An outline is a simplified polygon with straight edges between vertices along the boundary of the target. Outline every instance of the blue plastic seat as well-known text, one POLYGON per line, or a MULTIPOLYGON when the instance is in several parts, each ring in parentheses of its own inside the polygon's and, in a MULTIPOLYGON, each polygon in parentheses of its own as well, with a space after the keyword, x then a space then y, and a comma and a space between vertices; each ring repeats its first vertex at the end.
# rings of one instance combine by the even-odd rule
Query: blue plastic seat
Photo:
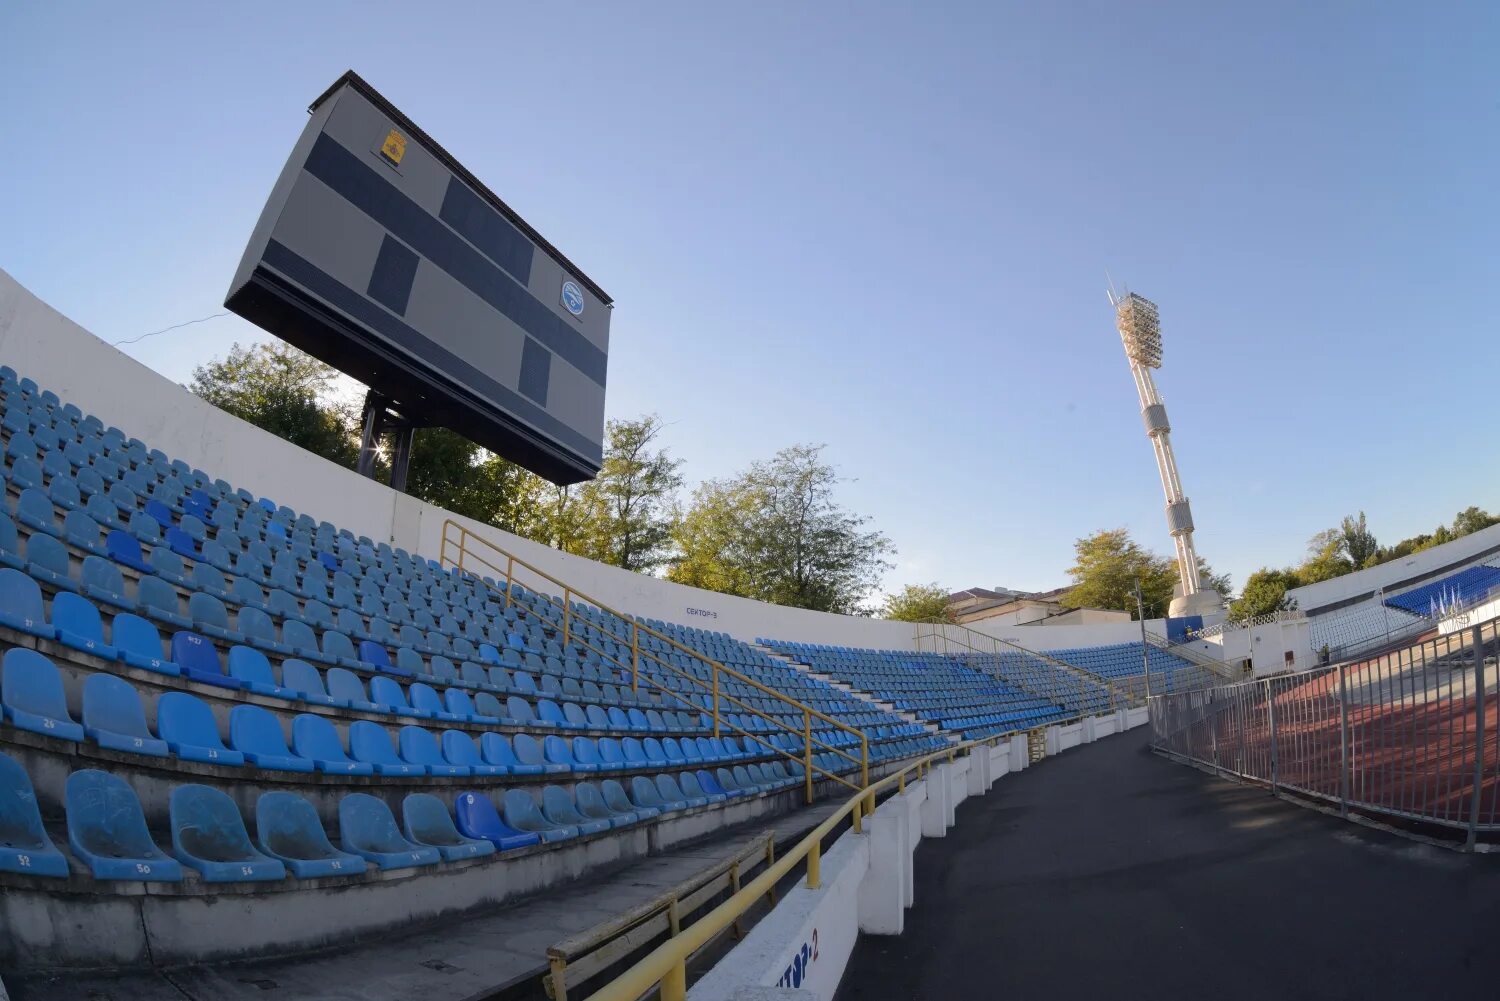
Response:
POLYGON ((706 798, 693 799, 688 797, 671 774, 663 773, 655 777, 655 784, 662 801, 673 809, 703 806, 707 803, 706 798))
POLYGON ((353 759, 373 765, 376 775, 419 776, 428 773, 425 765, 403 761, 397 754, 388 731, 375 722, 361 720, 351 723, 349 729, 349 752, 353 759))
POLYGON ((79 589, 79 585, 72 579, 68 552, 63 543, 51 536, 35 533, 27 541, 25 549, 26 561, 26 573, 38 581, 47 583, 57 589, 75 591, 79 589))
POLYGON ((8 756, 0 753, 0 871, 34 876, 67 878, 70 869, 64 855, 54 846, 43 825, 32 784, 24 768, 8 756))
POLYGON ((237 806, 225 792, 203 785, 192 783, 174 787, 169 800, 169 809, 173 854, 180 862, 198 871, 206 882, 253 882, 285 879, 286 869, 281 861, 263 854, 252 845, 237 806))
MULTIPOLYGON (((610 808, 620 814, 634 813, 639 821, 657 817, 662 811, 659 807, 632 801, 619 781, 608 778, 600 784, 600 791, 610 808)), ((654 792, 656 787, 643 777, 636 777, 654 792)))
POLYGON ((253 693, 284 699, 298 698, 298 694, 291 689, 277 684, 269 660, 259 650, 243 645, 238 645, 230 648, 227 659, 228 674, 253 693))
POLYGON ((92 673, 84 682, 82 699, 82 724, 87 737, 102 747, 113 750, 156 757, 167 757, 169 750, 166 743, 152 735, 147 725, 139 694, 127 681, 113 675, 92 673))
POLYGON ((89 599, 68 592, 61 592, 54 597, 52 608, 52 625, 59 642, 76 650, 110 661, 118 659, 120 655, 115 648, 105 642, 102 623, 98 610, 89 599))
POLYGON ((585 836, 600 833, 609 829, 612 825, 610 820, 601 820, 591 819, 580 813, 569 791, 559 786, 549 785, 542 790, 543 799, 541 811, 543 816, 558 828, 574 828, 579 835, 585 836))
POLYGON ((486 838, 475 838, 463 834, 455 827, 454 820, 441 800, 431 794, 414 793, 405 797, 402 807, 403 833, 411 843, 437 848, 444 860, 452 861, 495 854, 498 846, 486 838))
POLYGON ((556 735, 549 735, 543 738, 543 751, 546 762, 550 765, 560 766, 564 771, 585 773, 598 771, 598 764, 584 765, 574 759, 572 748, 567 739, 556 735))
POLYGON ((443 759, 450 764, 463 766, 469 769, 470 774, 478 776, 496 776, 508 774, 510 770, 506 765, 485 762, 472 737, 462 731, 452 730, 444 730, 439 738, 443 759))
POLYGON ((204 635, 230 642, 241 642, 241 637, 238 631, 230 627, 227 610, 220 599, 208 593, 194 592, 189 595, 188 612, 196 631, 204 635))
POLYGON ((690 771, 684 771, 675 776, 690 804, 695 801, 700 800, 710 803, 721 802, 727 798, 727 794, 720 792, 712 792, 705 788, 699 780, 697 773, 690 771))
POLYGON ((365 762, 352 760, 346 751, 337 731, 328 719, 311 714, 300 714, 294 718, 292 746, 297 756, 312 761, 317 771, 329 774, 348 775, 374 775, 374 765, 365 762))
POLYGON ((225 688, 242 689, 245 685, 240 679, 224 674, 217 651, 212 643, 203 636, 185 630, 174 633, 171 640, 171 658, 182 670, 183 675, 190 680, 225 688))
POLYGON ((132 666, 174 676, 182 674, 180 668, 163 654, 161 638, 154 625, 139 616, 129 613, 118 613, 112 620, 111 634, 112 644, 123 661, 132 666))
POLYGON ((326 674, 327 690, 330 696, 344 706, 367 712, 380 712, 385 710, 368 696, 359 677, 346 669, 340 668, 330 668, 326 674))
POLYGON ((346 851, 359 856, 385 870, 434 864, 442 860, 437 848, 414 844, 403 837, 388 806, 378 798, 363 793, 352 793, 343 797, 339 805, 339 822, 342 847, 346 851))
POLYGON ((122 779, 97 769, 83 769, 69 775, 65 788, 65 809, 69 843, 73 852, 90 870, 95 879, 114 880, 177 882, 182 878, 181 865, 158 847, 151 838, 140 803, 134 792, 122 779))
POLYGON ((166 692, 159 697, 157 703, 157 731, 175 755, 185 760, 228 766, 244 765, 244 755, 225 746, 220 736, 211 710, 207 704, 194 696, 181 692, 166 692))
POLYGON ((65 740, 82 741, 85 735, 83 727, 73 720, 68 710, 60 673, 50 660, 36 651, 26 648, 10 648, 0 660, 0 711, 7 722, 21 729, 65 740))
POLYGON ((296 878, 308 878, 361 874, 369 867, 363 858, 336 849, 329 841, 315 808, 305 799, 293 792, 264 792, 256 802, 256 843, 262 852, 281 861, 296 878))
POLYGON ((390 678, 377 676, 370 679, 370 699, 383 711, 406 717, 423 717, 427 714, 413 707, 408 701, 406 693, 397 682, 390 678))
MULTIPOLYGON (((502 715, 497 712, 482 712, 477 709, 471 696, 461 688, 451 686, 443 692, 443 703, 448 713, 455 718, 472 723, 487 724, 499 724, 502 715)), ((499 710, 498 704, 490 694, 481 691, 480 695, 486 697, 494 710, 499 710)))
POLYGON ((619 811, 612 808, 604 798, 600 789, 590 782, 580 782, 573 788, 574 802, 578 813, 589 820, 607 822, 611 828, 620 828, 636 822, 639 818, 635 810, 619 811))
MULTIPOLYGON (((382 643, 371 640, 362 640, 359 645, 359 657, 367 665, 370 670, 378 671, 388 674, 405 677, 411 676, 413 672, 408 669, 399 667, 391 662, 388 651, 382 643)), ((372 622, 372 632, 375 624, 372 622)))
MULTIPOLYGON (((18 570, 24 569, 25 561, 21 551, 18 533, 11 517, 3 509, 3 504, 0 504, 0 566, 18 570)), ((0 499, 3 499, 3 481, 0 481, 0 499)))
POLYGON ((419 714, 425 717, 446 722, 461 722, 466 717, 449 711, 443 700, 431 686, 421 682, 413 682, 409 688, 409 696, 412 708, 419 714))
POLYGON ((241 753, 247 760, 258 768, 299 773, 311 773, 316 769, 313 762, 296 754, 289 748, 280 722, 276 716, 262 707, 243 704, 234 707, 230 713, 230 746, 241 753))
POLYGON ((513 829, 538 835, 542 843, 554 843, 578 836, 578 828, 572 825, 560 826, 545 817, 534 799, 525 790, 511 789, 505 792, 502 802, 504 822, 513 829))
POLYGON ((182 558, 165 545, 152 546, 149 562, 153 572, 157 577, 184 588, 190 587, 190 580, 182 558))
POLYGON ((103 555, 105 551, 101 538, 100 526, 90 515, 81 510, 69 510, 63 519, 63 539, 67 543, 94 555, 103 555))
POLYGON ((434 735, 422 727, 413 724, 401 727, 398 733, 398 745, 401 758, 410 763, 423 766, 429 775, 449 777, 466 776, 473 774, 468 766, 451 762, 445 758, 434 735))
POLYGON ((137 608, 145 614, 184 630, 192 630, 192 620, 182 613, 178 594, 174 586, 161 578, 150 576, 143 576, 139 579, 137 593, 137 608))
POLYGON ((507 773, 521 775, 535 775, 543 773, 543 766, 539 764, 529 764, 522 762, 516 755, 509 736, 492 732, 485 732, 480 739, 480 747, 483 760, 487 763, 505 768, 507 773))
POLYGON ((27 487, 20 492, 16 508, 16 520, 35 531, 53 534, 59 532, 52 501, 44 491, 37 487, 27 487))
POLYGON ((461 793, 455 799, 455 817, 457 830, 466 837, 486 839, 501 851, 518 849, 541 843, 541 836, 537 833, 517 830, 503 821, 492 800, 485 794, 476 791, 461 793))
POLYGON ((303 701, 326 706, 342 705, 341 702, 328 693, 322 676, 316 667, 304 661, 296 659, 288 659, 282 662, 281 689, 288 694, 283 697, 294 697, 303 701))
MULTIPOLYGON (((522 765, 538 767, 541 774, 563 774, 570 771, 568 764, 548 760, 542 746, 531 734, 519 733, 511 736, 511 743, 517 759, 522 765)), ((515 774, 527 774, 517 770, 515 774)))

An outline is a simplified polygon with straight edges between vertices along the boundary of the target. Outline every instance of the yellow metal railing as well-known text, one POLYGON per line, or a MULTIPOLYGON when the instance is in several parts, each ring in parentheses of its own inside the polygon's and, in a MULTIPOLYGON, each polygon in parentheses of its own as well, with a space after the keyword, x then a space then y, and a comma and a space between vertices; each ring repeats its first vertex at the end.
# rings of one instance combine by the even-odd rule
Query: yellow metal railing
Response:
POLYGON ((869 786, 869 735, 745 675, 578 590, 544 570, 498 546, 450 518, 444 522, 439 560, 482 579, 485 571, 504 578, 506 586, 493 588, 505 608, 510 606, 517 569, 525 570, 563 592, 561 598, 533 588, 535 594, 562 610, 563 646, 578 645, 630 675, 632 693, 643 687, 670 698, 695 713, 704 711, 702 706, 675 689, 661 683, 641 669, 644 661, 652 671, 673 676, 710 698, 714 737, 720 737, 726 729, 804 767, 804 794, 808 803, 813 801, 815 780, 823 777, 855 790, 869 786), (629 664, 587 638, 583 630, 575 630, 573 602, 578 600, 627 624, 628 638, 609 630, 619 644, 630 644, 629 664), (726 707, 768 722, 776 730, 791 734, 802 742, 802 754, 795 754, 734 722, 725 715, 726 707), (787 707, 788 714, 801 717, 800 728, 725 691, 725 681, 737 682, 787 707), (680 668, 647 649, 641 641, 646 636, 708 667, 708 681, 680 668), (859 746, 858 756, 813 735, 815 720, 854 736, 859 746), (819 751, 833 754, 859 768, 859 784, 813 762, 819 751))
MULTIPOLYGON (((915 643, 918 651, 949 654, 954 647, 965 652, 985 654, 1015 653, 1033 658, 1054 668, 1077 684, 1081 707, 1087 699, 1090 685, 1100 688, 1109 693, 1109 709, 1145 705, 1143 696, 1109 679, 1095 675, 1069 663, 1012 642, 955 623, 916 623, 915 628, 915 643)), ((1045 697, 1050 697, 1049 693, 1036 692, 1045 697)), ((1008 684, 1013 682, 1001 677, 1008 684)))
POLYGON ((587 1001, 635 1001, 659 985, 661 1001, 684 1001, 687 995, 686 968, 687 959, 744 914, 755 902, 772 890, 797 865, 806 860, 806 887, 817 890, 821 884, 820 868, 822 840, 837 829, 846 816, 851 818, 853 832, 861 833, 863 818, 873 811, 877 794, 891 789, 904 796, 909 776, 925 776, 939 759, 954 760, 960 752, 969 754, 977 746, 989 747, 1012 736, 1015 731, 953 746, 915 760, 852 797, 801 841, 730 898, 645 956, 614 980, 589 997, 587 1001))

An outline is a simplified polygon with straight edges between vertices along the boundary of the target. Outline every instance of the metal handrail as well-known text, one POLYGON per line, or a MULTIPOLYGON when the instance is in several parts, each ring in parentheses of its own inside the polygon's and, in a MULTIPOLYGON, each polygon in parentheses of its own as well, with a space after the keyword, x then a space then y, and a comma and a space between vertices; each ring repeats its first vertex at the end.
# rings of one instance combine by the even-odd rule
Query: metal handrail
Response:
POLYGON ((876 794, 896 786, 899 794, 905 794, 907 778, 913 771, 924 777, 939 758, 953 762, 960 752, 970 755, 975 747, 990 746, 1025 730, 1016 730, 952 746, 915 760, 853 796, 798 843, 739 892, 648 954, 610 983, 588 997, 588 1001, 634 1001, 660 984, 660 1001, 686 1001, 686 959, 732 923, 803 860, 807 860, 807 888, 820 888, 821 841, 839 826, 845 817, 851 817, 854 833, 862 832, 862 819, 874 810, 876 794))
MULTIPOLYGON (((439 555, 440 561, 471 573, 465 562, 466 556, 506 579, 506 587, 498 590, 505 607, 509 607, 516 566, 522 568, 563 590, 563 645, 575 642, 571 634, 572 603, 575 598, 630 624, 631 665, 627 666, 583 639, 577 641, 632 674, 631 691, 638 691, 643 679, 648 687, 668 694, 696 711, 703 711, 676 691, 640 675, 641 657, 711 694, 715 737, 724 726, 803 766, 805 800, 813 802, 815 776, 830 779, 856 790, 869 785, 869 735, 731 668, 579 590, 537 566, 517 556, 450 518, 444 521, 439 555), (804 754, 798 756, 723 718, 719 703, 729 699, 749 713, 803 739, 804 754), (788 706, 802 717, 802 730, 721 692, 721 674, 788 706), (710 682, 682 670, 643 648, 640 640, 643 633, 710 667, 710 682), (859 757, 812 736, 813 719, 855 736, 860 746, 859 757), (813 762, 814 747, 840 756, 859 766, 861 776, 857 784, 813 762), (471 538, 506 559, 504 570, 468 544, 471 538), (449 557, 450 544, 458 551, 456 560, 449 557), (450 537, 451 530, 458 531, 456 542, 450 537)), ((554 605, 559 602, 553 595, 541 595, 554 605)))
MULTIPOLYGON (((731 856, 641 904, 549 947, 547 953, 550 971, 545 985, 550 1001, 567 1001, 569 975, 585 982, 664 932, 671 937, 681 933, 681 921, 726 887, 732 894, 739 893, 745 869, 755 867, 761 859, 768 865, 775 862, 775 833, 769 829, 755 836, 731 856)), ((740 934, 738 921, 730 924, 740 934)))
MULTIPOLYGON (((1080 690, 1085 682, 1100 686, 1111 693, 1113 706, 1113 696, 1122 697, 1126 706, 1139 706, 1144 704, 1140 696, 1131 690, 1115 684, 1112 680, 1086 672, 1076 666, 1046 654, 970 628, 960 624, 943 624, 944 628, 936 628, 937 624, 917 623, 915 631, 915 642, 920 652, 923 639, 941 639, 945 645, 953 642, 977 654, 1002 653, 1000 648, 1034 658, 1064 672, 1080 682, 1080 690), (964 639, 964 635, 984 638, 990 642, 991 649, 985 650, 964 639), (963 630, 962 635, 956 637, 949 634, 948 628, 963 630), (921 631, 923 625, 935 626, 926 632, 921 631)), ((999 678, 1006 683, 1011 683, 1003 678, 999 678)))

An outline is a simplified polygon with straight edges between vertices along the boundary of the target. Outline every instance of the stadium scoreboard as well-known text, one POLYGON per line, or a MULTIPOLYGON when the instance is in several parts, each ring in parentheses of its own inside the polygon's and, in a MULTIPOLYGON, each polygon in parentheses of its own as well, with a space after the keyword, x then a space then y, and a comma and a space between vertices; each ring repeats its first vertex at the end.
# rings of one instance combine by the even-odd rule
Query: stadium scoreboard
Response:
POLYGON ((444 426, 560 485, 596 476, 601 464, 611 298, 400 111, 351 70, 334 83, 309 109, 311 116, 260 214, 226 300, 227 308, 372 388, 412 419, 444 426))

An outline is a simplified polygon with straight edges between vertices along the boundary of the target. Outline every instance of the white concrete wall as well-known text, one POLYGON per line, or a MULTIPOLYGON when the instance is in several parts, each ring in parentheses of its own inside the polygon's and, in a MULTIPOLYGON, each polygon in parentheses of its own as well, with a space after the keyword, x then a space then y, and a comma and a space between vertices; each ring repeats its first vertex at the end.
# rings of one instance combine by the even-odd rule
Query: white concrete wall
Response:
MULTIPOLYGON (((1140 641, 1140 624, 1133 621, 1050 626, 1038 625, 1017 625, 1009 626, 993 624, 987 619, 969 625, 972 630, 1034 650, 1043 651, 1055 649, 1102 646, 1140 641)), ((1147 631, 1159 637, 1165 637, 1165 622, 1161 619, 1147 620, 1147 631)), ((955 640, 962 638, 962 630, 952 630, 955 640)))
POLYGON ((1333 579, 1291 590, 1288 595, 1297 600, 1300 610, 1311 611, 1344 599, 1373 592, 1380 588, 1394 586, 1415 576, 1475 557, 1487 550, 1500 546, 1500 525, 1496 525, 1443 545, 1417 553, 1405 558, 1333 579))

